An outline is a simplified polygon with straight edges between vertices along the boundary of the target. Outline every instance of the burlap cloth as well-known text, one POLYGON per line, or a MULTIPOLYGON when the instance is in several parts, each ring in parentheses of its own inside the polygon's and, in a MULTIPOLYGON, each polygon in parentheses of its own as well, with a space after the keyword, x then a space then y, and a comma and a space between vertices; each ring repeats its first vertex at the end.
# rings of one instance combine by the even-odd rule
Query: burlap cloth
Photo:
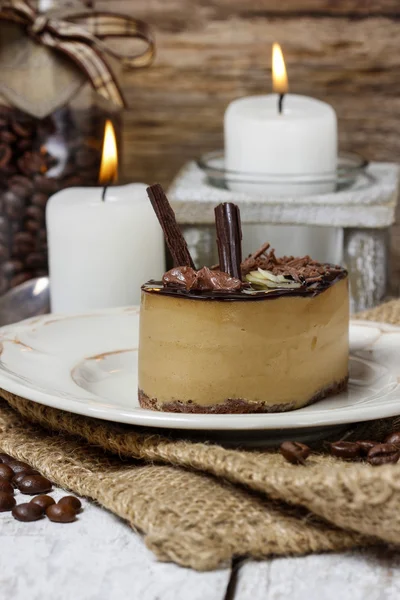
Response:
MULTIPOLYGON (((274 451, 241 451, 210 444, 172 439, 142 430, 75 415, 36 404, 2 391, 4 401, 0 401, 0 449, 19 459, 28 462, 59 485, 95 500, 127 521, 134 529, 143 533, 146 544, 161 560, 170 561, 199 570, 209 570, 228 564, 232 557, 247 556, 258 558, 274 555, 295 555, 383 543, 400 544, 400 464, 375 467, 359 463, 348 463, 323 454, 312 454, 304 466, 292 466, 274 451)), ((380 438, 397 426, 394 418, 357 426, 351 431, 354 438, 380 438)), ((361 318, 400 324, 400 299, 360 315, 361 318)))

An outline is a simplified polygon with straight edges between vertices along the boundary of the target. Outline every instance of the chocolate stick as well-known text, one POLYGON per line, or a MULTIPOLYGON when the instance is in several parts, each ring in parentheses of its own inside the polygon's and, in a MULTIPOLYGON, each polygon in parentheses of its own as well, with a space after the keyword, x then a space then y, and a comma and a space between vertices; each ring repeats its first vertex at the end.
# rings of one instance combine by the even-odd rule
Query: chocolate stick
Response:
POLYGON ((173 259, 174 266, 187 266, 195 268, 193 261, 190 254, 185 240, 176 220, 175 214, 160 184, 156 184, 147 188, 147 193, 165 236, 166 243, 173 259))
POLYGON ((215 209, 215 213, 217 237, 217 241, 220 269, 234 277, 241 280, 241 269, 240 267, 242 258, 241 245, 242 236, 240 216, 240 212, 237 206, 231 202, 218 205, 215 209))

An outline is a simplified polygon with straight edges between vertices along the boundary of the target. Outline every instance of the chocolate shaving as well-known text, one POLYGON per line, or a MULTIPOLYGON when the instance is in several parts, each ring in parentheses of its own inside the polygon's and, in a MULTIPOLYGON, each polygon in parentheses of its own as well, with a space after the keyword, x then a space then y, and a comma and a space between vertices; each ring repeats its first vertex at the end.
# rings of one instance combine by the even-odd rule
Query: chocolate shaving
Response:
POLYGON ((175 266, 182 266, 195 267, 184 238, 176 220, 175 214, 160 184, 156 184, 147 188, 147 193, 149 197, 156 215, 163 230, 167 246, 170 252, 175 266))
POLYGON ((232 203, 224 203, 219 205, 215 209, 215 213, 218 251, 219 257, 219 263, 220 269, 235 278, 241 280, 241 244, 242 236, 240 216, 240 212, 237 206, 232 203))
POLYGON ((259 250, 244 260, 241 265, 242 275, 244 278, 249 272, 260 268, 270 272, 274 275, 281 275, 291 278, 295 281, 308 285, 318 284, 325 281, 331 281, 344 272, 343 268, 337 265, 323 264, 311 259, 309 255, 302 257, 284 256, 280 258, 276 258, 274 248, 267 252, 269 245, 265 243, 259 250))
POLYGON ((266 252, 270 247, 270 243, 266 242, 266 243, 262 245, 259 249, 250 256, 249 259, 255 260, 256 259, 263 254, 267 253, 266 252))

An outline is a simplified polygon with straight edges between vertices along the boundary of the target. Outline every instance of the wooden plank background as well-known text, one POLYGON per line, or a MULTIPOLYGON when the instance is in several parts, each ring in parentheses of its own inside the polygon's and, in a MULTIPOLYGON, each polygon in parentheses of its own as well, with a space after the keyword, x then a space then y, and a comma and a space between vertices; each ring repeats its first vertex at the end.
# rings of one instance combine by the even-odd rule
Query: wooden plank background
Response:
MULTIPOLYGON (((400 161, 400 4, 398 0, 281 0, 277 3, 265 0, 112 0, 112 11, 124 12, 147 21, 154 27, 157 44, 157 57, 151 69, 124 73, 122 82, 131 108, 125 115, 125 174, 131 180, 168 184, 185 161, 207 151, 223 147, 223 111, 232 99, 249 94, 269 93, 271 86, 271 44, 277 40, 283 47, 292 92, 314 96, 332 104, 339 115, 340 149, 358 152, 370 160, 400 161)), ((400 225, 394 231, 392 243, 396 275, 400 282, 400 225)), ((110 9, 110 1, 99 0, 95 7, 110 9)))

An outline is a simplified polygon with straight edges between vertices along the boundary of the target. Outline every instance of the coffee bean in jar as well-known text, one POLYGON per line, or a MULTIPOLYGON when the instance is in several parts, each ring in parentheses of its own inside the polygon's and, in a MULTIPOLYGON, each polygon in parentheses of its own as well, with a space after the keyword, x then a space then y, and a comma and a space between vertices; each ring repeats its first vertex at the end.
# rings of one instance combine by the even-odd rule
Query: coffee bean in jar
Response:
POLYGON ((39 119, 7 106, 0 106, 0 295, 29 279, 42 276, 48 272, 45 209, 49 197, 63 188, 74 186, 89 186, 98 184, 105 123, 110 117, 119 132, 115 117, 94 104, 85 109, 73 109, 67 106, 57 110, 46 118, 39 119))

